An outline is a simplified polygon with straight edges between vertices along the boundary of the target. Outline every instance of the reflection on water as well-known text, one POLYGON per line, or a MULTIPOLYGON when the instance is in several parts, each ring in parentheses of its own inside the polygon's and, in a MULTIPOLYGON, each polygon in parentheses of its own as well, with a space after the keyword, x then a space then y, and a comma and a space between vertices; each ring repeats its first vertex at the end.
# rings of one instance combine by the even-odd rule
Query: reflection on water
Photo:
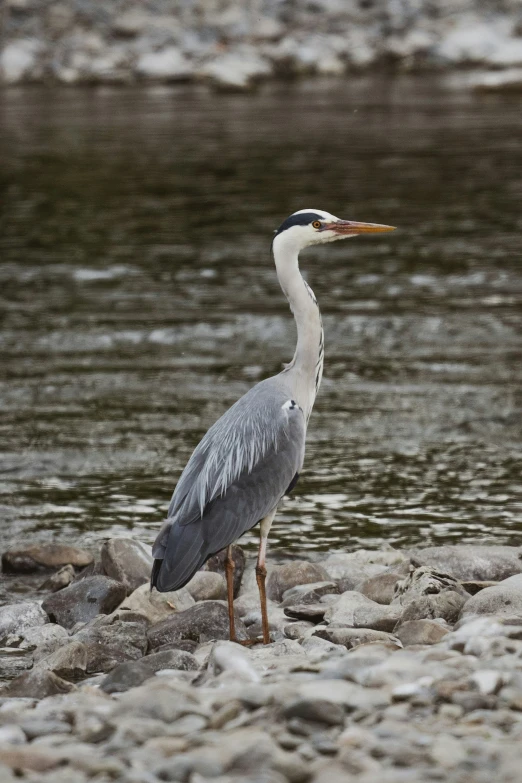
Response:
POLYGON ((326 335, 325 379, 311 422, 307 459, 301 481, 274 523, 271 545, 287 551, 458 540, 522 543, 520 391, 522 387, 520 320, 522 289, 520 246, 522 193, 519 103, 511 98, 474 97, 447 91, 435 81, 363 79, 346 84, 335 82, 270 85, 254 96, 216 96, 186 88, 8 89, 0 97, 0 185, 2 189, 0 287, 3 328, 0 336, 1 546, 13 541, 57 537, 84 540, 129 532, 151 542, 165 512, 175 481, 198 439, 221 412, 258 379, 278 371, 293 352, 295 332, 268 253, 272 231, 288 213, 303 207, 319 207, 349 218, 398 225, 401 231, 308 251, 301 262, 322 306, 326 335))

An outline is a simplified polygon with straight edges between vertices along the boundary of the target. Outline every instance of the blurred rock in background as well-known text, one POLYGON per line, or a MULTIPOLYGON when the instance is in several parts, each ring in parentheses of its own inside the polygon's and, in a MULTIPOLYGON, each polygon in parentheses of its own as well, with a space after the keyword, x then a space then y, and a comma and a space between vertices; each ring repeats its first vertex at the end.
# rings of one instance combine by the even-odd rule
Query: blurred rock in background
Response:
POLYGON ((350 71, 373 68, 409 70, 455 68, 485 68, 496 73, 478 81, 487 88, 503 84, 502 70, 522 67, 522 6, 518 0, 361 0, 157 0, 5 0, 0 15, 1 34, 0 79, 7 84, 32 81, 53 80, 64 83, 124 83, 136 80, 169 82, 203 80, 220 89, 249 89, 259 80, 278 76, 341 75, 350 71))

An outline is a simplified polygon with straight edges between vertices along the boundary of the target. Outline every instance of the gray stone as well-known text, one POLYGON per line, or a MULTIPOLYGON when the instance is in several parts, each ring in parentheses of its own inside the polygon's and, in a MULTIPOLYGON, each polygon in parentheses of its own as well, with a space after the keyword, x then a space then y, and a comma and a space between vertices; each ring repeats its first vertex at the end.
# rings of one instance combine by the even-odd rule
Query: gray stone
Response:
POLYGON ((410 620, 440 618, 453 625, 458 619, 460 612, 467 599, 462 595, 453 591, 448 591, 433 595, 428 595, 415 599, 408 603, 401 617, 401 623, 410 620))
POLYGON ((38 589, 48 591, 55 592, 64 588, 71 584, 74 579, 75 573, 74 567, 71 565, 66 565, 54 574, 52 575, 41 584, 38 589))
POLYGON ((395 585, 402 579, 401 575, 395 572, 386 571, 366 579, 355 586, 356 590, 377 603, 384 605, 390 605, 393 599, 395 594, 395 585))
POLYGON ((225 579, 218 573, 210 571, 198 571, 186 586, 187 591, 191 594, 195 601, 214 600, 223 600, 227 598, 227 589, 225 579))
MULTIPOLYGON (((183 639, 188 639, 201 643, 213 640, 229 639, 229 624, 227 607, 223 604, 213 601, 203 601, 182 612, 176 613, 170 617, 152 626, 148 632, 149 644, 154 648, 183 639)), ((248 637, 245 626, 241 620, 236 618, 236 634, 239 639, 247 639, 248 637)))
POLYGON ((114 580, 124 585, 128 594, 132 593, 138 587, 149 582, 150 578, 153 560, 150 548, 141 542, 130 538, 114 538, 104 542, 101 551, 101 563, 105 573, 114 580))
POLYGON ((437 547, 430 547, 412 550, 410 554, 418 563, 441 571, 461 580, 482 580, 501 581, 515 574, 522 572, 521 549, 517 547, 503 546, 455 545, 437 547))
POLYGON ((318 602, 323 596, 331 594, 338 594, 339 590, 337 584, 332 581, 324 581, 315 583, 298 585, 289 589, 283 594, 281 604, 283 607, 290 606, 297 604, 313 604, 318 602))
POLYGON ((33 718, 29 719, 24 719, 21 726, 27 739, 31 741, 39 737, 47 736, 51 734, 60 734, 62 735, 71 734, 72 730, 69 722, 58 720, 54 720, 47 718, 33 718))
POLYGON ((0 690, 0 697, 28 697, 40 699, 50 696, 67 693, 74 690, 75 686, 59 677, 50 671, 43 669, 37 667, 30 671, 19 676, 6 686, 0 690))
POLYGON ((26 630, 37 626, 41 626, 48 622, 48 618, 46 613, 37 602, 20 602, 0 607, 0 642, 13 634, 21 635, 26 630))
POLYGON ((464 618, 477 615, 513 616, 522 614, 522 574, 517 574, 500 582, 497 586, 486 588, 482 590, 468 600, 464 605, 460 614, 460 618, 464 618))
POLYGON ((38 60, 44 48, 42 42, 34 38, 17 40, 9 43, 4 47, 0 53, 0 73, 7 84, 21 82, 24 78, 31 78, 38 74, 38 60))
POLYGON ((327 607, 324 617, 325 621, 332 625, 343 625, 355 628, 370 628, 381 631, 392 631, 402 615, 402 606, 384 606, 373 601, 360 593, 353 591, 347 591, 341 595, 337 602, 327 607))
POLYGON ((38 668, 48 670, 65 679, 76 679, 86 675, 88 657, 87 650, 84 644, 76 640, 72 640, 63 646, 62 646, 46 657, 41 659, 38 664, 38 668))
POLYGON ((337 703, 321 699, 296 699, 283 708, 283 714, 286 719, 296 718, 315 723, 325 724, 330 726, 343 725, 345 714, 343 707, 337 703))
POLYGON ((331 642, 337 645, 341 645, 349 649, 354 648, 367 643, 376 642, 390 643, 396 646, 400 646, 399 639, 391 634, 380 631, 369 629, 338 627, 331 625, 326 628, 315 631, 313 635, 331 642))
POLYGON ((336 553, 330 555, 320 563, 328 573, 331 579, 339 580, 344 579, 350 580, 355 576, 354 586, 362 581, 386 570, 392 566, 398 565, 406 559, 403 553, 391 549, 387 550, 367 550, 364 549, 349 553, 336 553))
POLYGON ((273 567, 268 576, 266 584, 267 597, 278 602, 282 599, 284 593, 288 590, 298 585, 309 584, 318 582, 329 581, 329 575, 322 566, 304 561, 293 561, 284 565, 273 567))
POLYGON ((151 592, 149 584, 143 584, 131 593, 119 606, 119 611, 127 611, 141 614, 148 619, 151 624, 157 623, 176 612, 182 611, 194 605, 195 601, 186 588, 182 588, 176 591, 161 593, 154 589, 151 592))
MULTIPOLYGON (((234 544, 232 547, 232 557, 234 564, 234 576, 233 580, 234 590, 234 598, 238 597, 246 564, 246 557, 241 546, 234 544)), ((227 554, 227 548, 219 552, 208 560, 205 565, 206 570, 219 573, 226 580, 225 566, 224 564, 227 554)))
POLYGON ((100 614, 107 614, 114 610, 126 596, 125 586, 114 580, 104 576, 92 576, 75 583, 45 599, 42 605, 51 620, 69 629, 79 622, 87 622, 100 614))
POLYGON ((420 619, 421 620, 411 620, 400 624, 394 632, 404 646, 417 645, 429 645, 438 643, 442 638, 448 634, 449 630, 436 621, 420 619))
POLYGON ((101 689, 107 693, 117 693, 126 691, 130 688, 140 685, 159 671, 163 669, 176 669, 186 671, 197 670, 198 666, 196 659, 190 653, 179 650, 172 650, 155 653, 136 661, 129 661, 116 666, 102 682, 101 689))
POLYGON ((393 603, 407 606, 411 602, 428 596, 432 596, 448 592, 456 593, 467 599, 468 595, 457 579, 445 573, 426 566, 416 567, 412 565, 408 574, 405 578, 397 583, 393 603))
POLYGON ((219 641, 214 644, 208 660, 207 669, 210 675, 217 676, 224 672, 228 673, 241 682, 248 682, 255 683, 259 682, 260 678, 252 663, 252 655, 245 649, 233 642, 227 641, 219 641))
POLYGON ((2 570, 7 573, 30 573, 38 571, 55 569, 68 565, 84 568, 93 562, 93 555, 86 550, 70 546, 58 544, 40 544, 31 546, 11 549, 2 554, 2 570))
POLYGON ((299 620, 307 620, 318 623, 323 620, 327 606, 323 604, 304 604, 300 605, 287 606, 284 610, 285 616, 299 620))

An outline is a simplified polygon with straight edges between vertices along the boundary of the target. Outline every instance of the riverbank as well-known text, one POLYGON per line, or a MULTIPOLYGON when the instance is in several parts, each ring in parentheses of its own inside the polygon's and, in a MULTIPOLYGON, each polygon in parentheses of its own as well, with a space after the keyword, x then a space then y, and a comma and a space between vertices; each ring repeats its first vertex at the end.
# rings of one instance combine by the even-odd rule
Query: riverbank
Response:
POLYGON ((260 80, 281 77, 346 74, 378 68, 407 71, 471 68, 493 69, 493 74, 479 76, 476 85, 489 89, 522 83, 522 23, 519 4, 512 0, 504 2, 431 3, 427 0, 418 3, 362 2, 324 0, 275 3, 268 0, 252 0, 248 3, 226 2, 175 2, 106 3, 40 0, 8 0, 3 10, 0 67, 4 84, 38 81, 57 81, 63 83, 105 83, 203 81, 219 89, 249 90, 260 80))
MULTIPOLYGON (((82 783, 90 779, 153 783, 157 781, 253 781, 333 783, 339 781, 487 781, 520 781, 519 748, 522 735, 522 549, 515 547, 446 546, 404 551, 385 549, 333 554, 310 561, 288 561, 271 566, 267 585, 272 644, 243 647, 229 642, 222 559, 218 556, 183 589, 169 594, 150 593, 146 582, 150 566, 150 550, 132 539, 110 539, 96 552, 51 544, 10 551, 2 556, 4 592, 12 602, 1 607, 0 778, 8 783, 22 770, 33 780, 82 783)), ((247 561, 238 546, 235 600, 238 633, 245 639, 259 636, 260 619, 253 559, 247 561)))

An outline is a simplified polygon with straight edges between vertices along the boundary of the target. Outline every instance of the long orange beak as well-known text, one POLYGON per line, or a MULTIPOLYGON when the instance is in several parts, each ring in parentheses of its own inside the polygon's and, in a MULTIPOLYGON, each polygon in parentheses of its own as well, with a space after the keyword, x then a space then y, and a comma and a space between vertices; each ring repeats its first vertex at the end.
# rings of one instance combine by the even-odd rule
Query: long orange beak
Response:
POLYGON ((339 220, 330 223, 324 224, 324 229, 331 230, 341 235, 354 235, 366 233, 376 233, 393 231, 397 227, 381 224, 367 223, 343 220, 339 220))

